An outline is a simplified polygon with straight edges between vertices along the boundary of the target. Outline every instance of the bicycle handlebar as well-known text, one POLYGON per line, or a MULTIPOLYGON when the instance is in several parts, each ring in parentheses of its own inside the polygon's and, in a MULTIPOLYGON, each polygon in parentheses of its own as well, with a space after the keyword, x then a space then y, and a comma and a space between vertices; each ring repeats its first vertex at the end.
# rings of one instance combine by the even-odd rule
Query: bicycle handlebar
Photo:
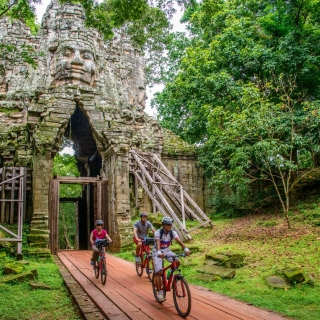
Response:
POLYGON ((182 252, 184 253, 178 253, 175 255, 165 255, 165 258, 171 258, 175 259, 179 257, 186 257, 187 256, 186 253, 182 252))
POLYGON ((108 246, 109 242, 108 240, 104 239, 96 239, 95 242, 96 246, 99 247, 104 247, 108 246))

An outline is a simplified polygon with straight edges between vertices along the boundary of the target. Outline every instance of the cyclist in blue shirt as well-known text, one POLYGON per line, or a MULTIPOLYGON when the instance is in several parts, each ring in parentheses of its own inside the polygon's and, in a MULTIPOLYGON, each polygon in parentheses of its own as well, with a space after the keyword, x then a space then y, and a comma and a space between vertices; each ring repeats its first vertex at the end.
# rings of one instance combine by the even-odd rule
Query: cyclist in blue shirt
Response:
MULTIPOLYGON (((158 301, 166 301, 161 290, 161 278, 162 262, 164 257, 167 256, 166 259, 170 263, 174 260, 169 256, 176 256, 170 249, 171 242, 173 239, 176 240, 187 255, 190 255, 190 251, 186 246, 180 239, 176 231, 172 230, 173 220, 169 217, 164 217, 161 222, 162 222, 162 229, 156 231, 154 236, 155 238, 155 246, 153 250, 153 254, 154 270, 156 274, 156 283, 158 294, 158 301)), ((177 268, 178 268, 180 264, 180 260, 176 258, 177 268)))

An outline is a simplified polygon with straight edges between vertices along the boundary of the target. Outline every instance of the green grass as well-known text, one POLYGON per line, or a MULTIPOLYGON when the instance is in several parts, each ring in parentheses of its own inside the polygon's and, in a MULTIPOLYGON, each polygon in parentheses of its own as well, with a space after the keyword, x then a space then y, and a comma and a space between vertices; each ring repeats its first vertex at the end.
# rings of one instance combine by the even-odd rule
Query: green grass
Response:
MULTIPOLYGON (((43 259, 27 258, 30 264, 26 266, 24 270, 31 270, 36 269, 38 272, 38 278, 35 282, 43 282, 51 286, 51 290, 38 289, 32 290, 27 281, 22 283, 6 284, 0 283, 0 319, 11 320, 28 320, 32 319, 51 320, 70 320, 83 319, 79 316, 77 308, 74 305, 67 289, 64 285, 63 280, 56 265, 52 259, 43 259)), ((1 275, 5 264, 16 262, 14 258, 7 257, 0 259, 0 272, 1 275)), ((2 279, 8 276, 1 276, 2 279)))
MULTIPOLYGON (((193 240, 191 244, 199 246, 200 251, 181 261, 182 270, 187 280, 191 283, 206 287, 212 290, 250 303, 256 306, 280 312, 295 319, 304 320, 320 319, 320 249, 319 242, 320 238, 319 217, 320 199, 313 202, 301 204, 292 210, 291 220, 292 228, 288 229, 284 220, 283 216, 266 214, 262 215, 252 215, 245 217, 231 219, 221 218, 215 221, 213 229, 200 229, 192 233, 193 240), (205 254, 209 252, 218 253, 216 252, 230 251, 245 254, 245 266, 236 269, 236 276, 229 280, 209 281, 203 278, 196 268, 205 263, 205 254), (314 286, 306 285, 294 285, 287 289, 275 289, 268 286, 265 281, 265 277, 276 274, 276 271, 285 267, 301 267, 305 276, 311 276, 314 280, 314 286)), ((134 247, 117 255, 122 258, 133 261, 131 252, 134 247)))

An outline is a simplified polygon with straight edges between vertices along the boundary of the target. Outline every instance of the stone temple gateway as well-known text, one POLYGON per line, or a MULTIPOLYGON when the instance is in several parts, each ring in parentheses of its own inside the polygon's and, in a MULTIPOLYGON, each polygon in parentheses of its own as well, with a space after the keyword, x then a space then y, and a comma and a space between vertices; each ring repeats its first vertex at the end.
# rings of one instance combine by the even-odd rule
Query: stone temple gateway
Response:
MULTIPOLYGON (((50 195, 53 187, 52 160, 59 150, 63 137, 71 138, 75 147, 75 155, 81 176, 85 178, 93 178, 84 187, 84 202, 79 204, 79 243, 81 249, 87 248, 89 233, 97 216, 97 207, 103 208, 98 215, 106 220, 106 227, 114 241, 112 248, 115 252, 132 239, 132 224, 131 217, 138 210, 152 211, 152 204, 146 193, 139 189, 134 192, 134 177, 129 171, 130 150, 156 154, 201 208, 205 208, 205 197, 207 193, 201 171, 195 164, 196 158, 194 148, 176 137, 173 133, 161 128, 155 119, 147 115, 144 111, 146 96, 146 89, 143 59, 139 50, 133 47, 127 37, 121 30, 117 32, 113 40, 106 42, 96 30, 84 28, 84 13, 81 6, 68 4, 62 6, 54 0, 48 7, 37 36, 33 36, 28 28, 22 22, 10 22, 5 19, 0 20, 0 38, 3 43, 32 46, 40 54, 37 70, 25 65, 8 66, 0 80, 0 147, 1 167, 28 167, 32 173, 26 198, 25 219, 31 222, 31 233, 29 239, 32 246, 48 245, 50 231, 54 230, 49 226, 52 202, 50 195), (103 203, 97 203, 96 192, 102 193, 103 203), (98 192, 94 177, 100 181, 98 192)), ((7 220, 5 206, 1 206, 1 224, 7 220)))

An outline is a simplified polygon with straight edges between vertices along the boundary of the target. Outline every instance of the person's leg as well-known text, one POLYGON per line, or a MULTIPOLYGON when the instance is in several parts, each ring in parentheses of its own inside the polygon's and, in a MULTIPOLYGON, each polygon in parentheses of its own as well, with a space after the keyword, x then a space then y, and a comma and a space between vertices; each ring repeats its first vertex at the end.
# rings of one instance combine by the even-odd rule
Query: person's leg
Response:
POLYGON ((94 245, 92 247, 93 253, 92 251, 92 256, 91 260, 93 263, 98 260, 99 254, 98 248, 94 245))
POLYGON ((134 241, 136 244, 136 253, 135 258, 136 256, 136 262, 140 262, 140 252, 142 245, 142 241, 140 238, 138 242, 135 238, 134 241))
POLYGON ((141 241, 140 243, 139 241, 136 247, 136 256, 139 256, 142 245, 141 241))
MULTIPOLYGON (((170 263, 172 263, 173 259, 172 256, 176 256, 176 254, 174 252, 170 251, 169 251, 165 254, 169 256, 169 258, 165 259, 170 263)), ((176 265, 177 270, 180 265, 180 261, 177 257, 175 260, 176 264, 176 265)))
POLYGON ((162 281, 161 277, 162 271, 162 266, 163 260, 156 255, 158 254, 153 254, 154 269, 156 281, 156 286, 158 291, 160 291, 162 290, 161 285, 162 287, 162 281))

